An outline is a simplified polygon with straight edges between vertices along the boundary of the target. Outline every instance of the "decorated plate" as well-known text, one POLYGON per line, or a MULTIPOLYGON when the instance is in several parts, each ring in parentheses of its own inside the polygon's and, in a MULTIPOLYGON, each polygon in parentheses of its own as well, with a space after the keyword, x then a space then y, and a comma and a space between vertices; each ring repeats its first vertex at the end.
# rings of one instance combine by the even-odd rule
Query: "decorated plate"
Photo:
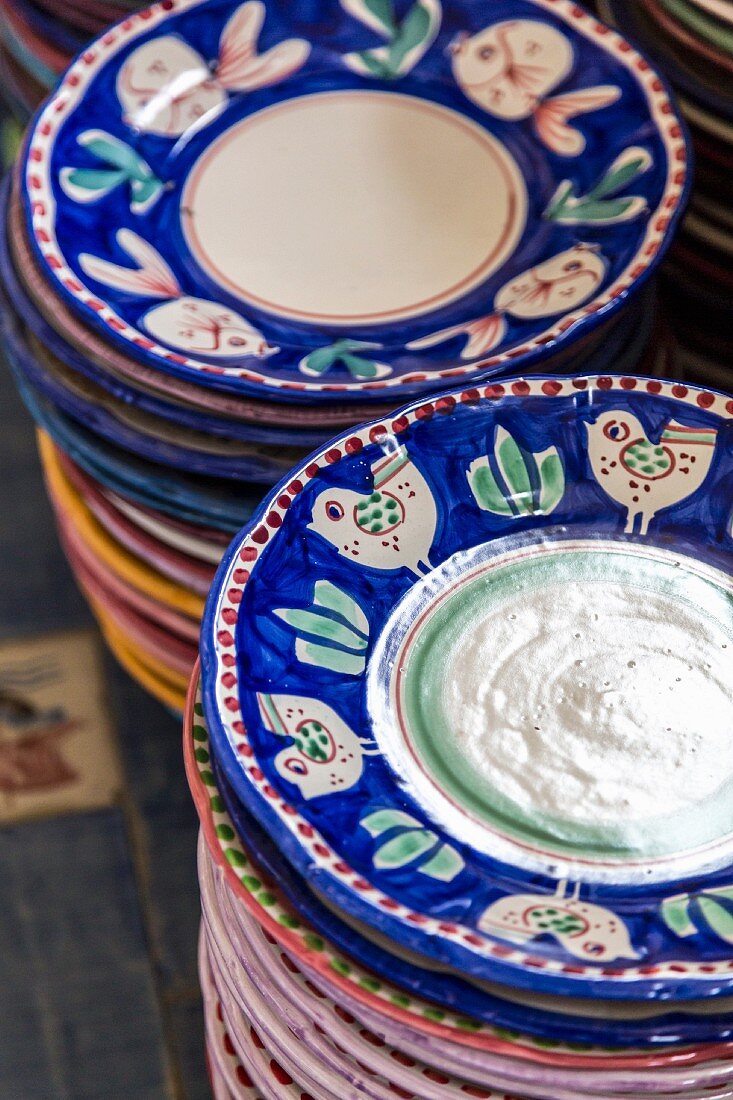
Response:
MULTIPOLYGON (((366 1026, 379 1030, 389 1018, 390 1033, 405 1051, 425 1057, 425 1043, 442 1068, 488 1080, 493 1071, 523 1073, 515 1061, 540 1062, 557 1083, 566 1071, 615 1069, 621 1073, 656 1071, 687 1075, 685 1081, 708 1084, 725 1082, 718 1065, 730 1065, 729 1043, 679 1044, 680 1014, 657 1011, 652 1027, 643 1028, 643 1014, 634 1022, 609 1027, 609 1017, 581 1018, 576 1013, 552 1022, 549 1016, 488 994, 482 997, 473 985, 447 976, 444 971, 422 970, 423 987, 416 979, 420 970, 413 959, 402 959, 368 940, 326 908, 283 861, 274 843, 236 800, 213 754, 198 692, 198 675, 195 669, 188 700, 184 744, 187 774, 209 852, 231 893, 244 952, 255 950, 260 934, 276 940, 320 988, 346 1006, 366 1026), (639 1042, 653 1041, 654 1046, 643 1050, 639 1042), (559 1038, 547 1033, 557 1029, 559 1038)), ((645 1005, 649 1011, 663 1006, 645 1005)))
POLYGON ((303 19, 281 5, 253 0, 167 0, 113 28, 81 55, 38 116, 27 145, 22 192, 29 236, 46 277, 82 318, 134 357, 181 378, 286 400, 381 397, 441 386, 445 378, 490 373, 509 361, 530 364, 577 339, 619 308, 657 262, 682 207, 686 186, 686 149, 681 127, 661 79, 621 37, 569 0, 498 0, 488 9, 469 0, 378 3, 373 0, 320 0, 303 19))
POLYGON ((338 906, 398 943, 468 974, 549 991, 622 998, 717 994, 733 987, 731 909, 733 854, 730 658, 733 630, 730 478, 732 401, 724 395, 655 380, 605 378, 521 380, 443 396, 335 441, 280 484, 225 557, 209 599, 202 636, 205 702, 218 758, 235 788, 300 872, 338 906))

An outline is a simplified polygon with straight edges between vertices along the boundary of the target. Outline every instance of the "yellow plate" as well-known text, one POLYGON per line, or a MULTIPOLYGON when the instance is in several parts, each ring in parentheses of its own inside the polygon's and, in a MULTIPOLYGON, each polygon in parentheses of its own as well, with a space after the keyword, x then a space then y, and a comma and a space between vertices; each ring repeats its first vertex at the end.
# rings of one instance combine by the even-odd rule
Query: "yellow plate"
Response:
POLYGON ((146 595, 197 620, 202 617, 205 599, 165 577, 124 548, 104 530, 68 481, 60 465, 54 444, 44 432, 38 431, 38 443, 49 492, 56 505, 73 524, 79 536, 93 553, 119 577, 146 595))
POLYGON ((156 699, 177 712, 182 713, 184 708, 187 684, 186 679, 171 671, 129 639, 109 615, 94 600, 89 601, 107 643, 114 656, 131 677, 156 699))

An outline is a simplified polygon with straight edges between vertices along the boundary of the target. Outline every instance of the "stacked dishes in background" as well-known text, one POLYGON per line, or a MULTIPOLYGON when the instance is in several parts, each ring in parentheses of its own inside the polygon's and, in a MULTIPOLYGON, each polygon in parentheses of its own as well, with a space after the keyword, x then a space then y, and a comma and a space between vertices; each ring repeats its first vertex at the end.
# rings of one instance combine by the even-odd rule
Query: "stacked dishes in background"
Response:
POLYGON ((733 1087, 733 883, 730 652, 733 647, 733 539, 731 525, 733 399, 730 395, 632 376, 555 378, 485 384, 412 406, 334 439, 274 489, 225 555, 208 599, 184 731, 187 772, 202 825, 199 858, 203 916, 200 960, 212 1080, 219 1097, 473 1097, 551 1100, 730 1097, 733 1087))
POLYGON ((59 77, 88 41, 101 33, 111 24, 125 17, 143 5, 137 0, 65 0, 62 5, 53 0, 0 0, 0 100, 23 125, 55 85, 59 77))
POLYGON ((392 18, 360 0, 325 0, 295 11, 253 0, 166 0, 117 24, 85 49, 30 125, 16 171, 3 185, 0 248, 4 342, 11 367, 42 434, 42 455, 65 546, 108 638, 125 665, 170 705, 181 707, 204 595, 223 547, 248 518, 263 493, 303 456, 336 433, 423 394, 520 371, 527 376, 584 371, 667 375, 668 344, 655 323, 651 275, 669 243, 687 196, 686 144, 664 83, 618 34, 565 0, 503 0, 487 15, 474 3, 419 0, 392 18))
POLYGON ((664 304, 680 344, 680 365, 686 378, 727 388, 731 387, 730 347, 733 336, 733 191, 730 178, 733 167, 733 5, 726 0, 645 0, 631 5, 620 0, 599 0, 599 11, 644 48, 673 85, 692 137, 695 155, 695 184, 688 212, 675 245, 665 263, 662 281, 664 304))

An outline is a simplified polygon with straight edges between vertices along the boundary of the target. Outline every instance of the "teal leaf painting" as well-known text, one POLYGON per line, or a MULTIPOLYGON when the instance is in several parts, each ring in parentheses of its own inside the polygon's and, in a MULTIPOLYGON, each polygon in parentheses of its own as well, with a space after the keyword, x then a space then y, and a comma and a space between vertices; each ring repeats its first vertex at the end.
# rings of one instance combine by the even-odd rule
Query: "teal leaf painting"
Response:
POLYGON ((360 823, 374 839, 390 833, 375 850, 373 860, 374 868, 384 871, 395 870, 411 864, 417 864, 416 869, 419 873, 447 883, 457 876, 464 867, 464 860, 452 846, 441 842, 435 833, 421 826, 420 822, 404 811, 388 808, 375 811, 364 818, 360 823))
POLYGON ((312 605, 308 608, 282 608, 274 610, 274 614, 296 633, 295 654, 300 662, 348 675, 357 676, 364 672, 369 635, 369 623, 361 607, 356 600, 328 581, 322 580, 315 583, 312 605))
POLYGON ((63 167, 60 173, 60 184, 65 193, 75 202, 86 203, 97 201, 119 186, 128 186, 130 190, 130 207, 133 213, 144 214, 158 199, 164 188, 163 182, 157 178, 145 160, 124 142, 101 130, 87 130, 80 134, 77 139, 79 145, 86 149, 99 163, 100 167, 63 167))
POLYGON ((348 67, 362 75, 384 80, 396 80, 408 73, 424 55, 434 40, 440 27, 442 13, 439 0, 416 0, 401 22, 397 20, 392 0, 341 0, 344 9, 381 38, 387 40, 385 45, 346 54, 344 60, 348 67))
POLYGON ((342 339, 330 345, 316 349, 300 360, 299 368, 304 374, 319 377, 338 365, 346 369, 353 378, 362 381, 378 379, 391 373, 392 367, 362 353, 380 348, 380 344, 350 339, 342 339))
POLYGON ((686 938, 699 933, 705 933, 723 941, 728 944, 733 944, 733 885, 718 887, 712 887, 695 894, 682 894, 665 899, 661 907, 661 915, 668 928, 680 938, 686 938))
POLYGON ((565 480, 562 462, 556 447, 551 447, 542 452, 532 453, 519 445, 506 429, 499 427, 496 432, 493 454, 476 459, 470 465, 467 476, 473 495, 480 509, 511 518, 534 515, 549 514, 557 505, 565 492, 565 480))
POLYGON ((565 225, 592 224, 600 225, 629 221, 647 209, 647 201, 641 196, 633 195, 619 197, 619 193, 650 168, 653 162, 650 154, 644 148, 633 146, 623 151, 613 162, 593 188, 586 195, 577 195, 572 181, 564 180, 557 189, 544 213, 544 218, 565 225))

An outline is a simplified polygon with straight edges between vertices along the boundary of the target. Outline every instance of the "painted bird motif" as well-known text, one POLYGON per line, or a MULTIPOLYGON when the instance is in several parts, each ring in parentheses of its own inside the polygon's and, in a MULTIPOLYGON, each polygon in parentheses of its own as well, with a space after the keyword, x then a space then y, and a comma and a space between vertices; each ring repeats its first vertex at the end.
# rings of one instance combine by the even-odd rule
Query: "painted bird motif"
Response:
POLYGON ((640 957, 632 946, 628 930, 623 921, 611 910, 580 899, 577 884, 571 896, 567 897, 567 881, 561 881, 554 896, 535 894, 525 894, 504 897, 493 903, 482 915, 479 921, 479 929, 488 934, 520 944, 545 935, 554 937, 566 952, 576 958, 591 962, 607 963, 619 958, 636 959, 640 957))
POLYGON ((601 285, 606 271, 606 264, 595 245, 579 243, 509 280, 498 292, 494 300, 494 312, 478 319, 444 329, 412 342, 407 347, 416 350, 437 345, 462 334, 467 338, 461 353, 461 359, 472 359, 482 356, 502 342, 506 332, 505 314, 524 321, 567 313, 592 297, 601 285))
POLYGON ((319 699, 285 694, 258 693, 257 699, 262 723, 267 730, 292 742, 276 755, 273 762, 277 771, 284 779, 298 787, 306 800, 334 793, 340 793, 355 786, 362 776, 365 756, 377 755, 378 751, 374 743, 358 736, 329 705, 319 699))
POLYGON ((614 85, 600 85, 550 97, 549 93, 570 73, 573 63, 573 47, 562 33, 547 23, 522 19, 504 21, 484 29, 473 36, 459 35, 451 47, 454 75, 464 94, 486 112, 502 120, 515 121, 531 118, 542 141, 554 152, 566 156, 578 156, 583 150, 587 141, 578 129, 569 125, 569 120, 579 115, 607 106, 619 98, 621 89, 614 85))
POLYGON ((406 567, 418 576, 430 571, 429 552, 435 533, 437 521, 436 505, 428 483, 402 446, 396 446, 372 465, 373 491, 364 493, 337 487, 324 490, 316 499, 309 527, 332 544, 344 558, 375 569, 393 570, 406 567))
POLYGON ((626 533, 633 533, 636 519, 640 518, 640 535, 646 535, 651 520, 657 512, 680 502, 696 491, 707 477, 713 458, 717 433, 716 429, 687 426, 676 421, 670 421, 662 432, 658 443, 650 441, 637 417, 622 410, 601 413, 594 423, 586 425, 588 436, 588 453, 593 474, 608 495, 627 510, 626 533))

